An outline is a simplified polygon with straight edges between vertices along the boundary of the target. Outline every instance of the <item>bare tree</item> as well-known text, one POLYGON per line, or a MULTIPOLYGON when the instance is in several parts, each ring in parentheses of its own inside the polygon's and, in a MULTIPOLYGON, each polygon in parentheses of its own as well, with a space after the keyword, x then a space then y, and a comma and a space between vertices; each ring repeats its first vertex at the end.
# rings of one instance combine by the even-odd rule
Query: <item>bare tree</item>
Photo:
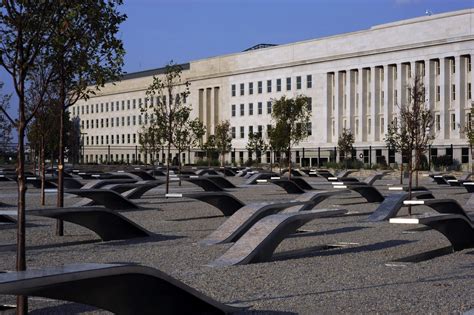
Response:
POLYGON ((171 148, 174 144, 174 133, 180 123, 178 118, 185 107, 185 101, 189 94, 189 88, 190 82, 181 80, 182 66, 170 62, 166 67, 165 72, 163 76, 159 75, 153 77, 153 80, 146 93, 149 100, 153 99, 156 101, 151 106, 143 110, 144 113, 151 111, 154 119, 150 122, 162 131, 162 142, 167 148, 167 156, 166 163, 167 167, 166 182, 166 193, 169 193, 169 179, 171 152, 171 148))
POLYGON ((470 157, 471 155, 470 164, 470 168, 471 172, 474 172, 474 162, 473 164, 474 156, 474 102, 472 103, 471 104, 471 108, 469 113, 467 116, 466 121, 464 126, 461 126, 461 132, 465 134, 468 143, 470 148, 470 157))
POLYGON ((220 122, 216 125, 215 130, 215 144, 217 151, 221 157, 221 167, 225 166, 225 155, 231 150, 232 146, 232 137, 230 127, 230 122, 228 120, 220 122))
POLYGON ((350 129, 343 128, 342 132, 339 136, 338 143, 338 149, 339 151, 344 157, 346 169, 347 169, 347 165, 349 156, 350 154, 352 158, 353 143, 354 144, 355 139, 350 129))
MULTIPOLYGON (((36 1, 2 0, 0 4, 0 64, 12 78, 15 91, 18 97, 18 117, 14 118, 9 115, 5 108, 0 109, 17 131, 18 135, 17 160, 18 188, 18 209, 16 269, 20 271, 26 269, 25 247, 25 203, 26 183, 24 171, 25 161, 25 146, 24 141, 26 128, 41 104, 41 100, 52 77, 51 68, 47 66, 48 54, 48 47, 53 38, 52 30, 57 22, 56 6, 55 2, 36 1), (26 101, 26 92, 32 84, 30 78, 34 70, 38 74, 37 78, 41 78, 36 86, 40 101, 30 104, 28 112, 26 101)), ((17 300, 17 313, 26 314, 28 308, 26 298, 19 296, 17 300)))
POLYGON ((308 128, 311 116, 311 113, 307 96, 300 95, 293 98, 288 98, 284 96, 277 100, 273 100, 272 111, 272 119, 275 123, 275 126, 272 131, 273 143, 280 145, 283 145, 287 153, 289 173, 289 177, 291 180, 291 148, 299 143, 299 142, 308 137, 308 128))
MULTIPOLYGON (((417 75, 414 79, 412 85, 408 86, 408 98, 400 108, 398 123, 396 127, 395 140, 396 145, 408 160, 409 186, 409 197, 411 197, 413 178, 413 173, 416 173, 416 184, 418 187, 418 172, 420 168, 422 157, 427 150, 434 137, 432 129, 434 119, 431 111, 425 101, 425 90, 422 78, 417 75)), ((409 206, 409 212, 411 215, 411 209, 409 206)))

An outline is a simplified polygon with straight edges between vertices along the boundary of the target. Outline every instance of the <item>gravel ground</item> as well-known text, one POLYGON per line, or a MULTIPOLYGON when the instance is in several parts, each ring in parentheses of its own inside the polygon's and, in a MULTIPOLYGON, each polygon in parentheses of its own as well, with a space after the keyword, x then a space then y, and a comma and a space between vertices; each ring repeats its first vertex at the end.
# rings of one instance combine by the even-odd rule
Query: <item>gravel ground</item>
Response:
MULTIPOLYGON (((461 313, 474 308, 474 267, 474 249, 469 249, 426 260, 422 257, 415 262, 396 262, 401 259, 448 246, 450 242, 438 232, 417 230, 418 226, 396 225, 386 223, 370 223, 363 221, 379 204, 369 204, 356 193, 329 198, 316 208, 341 207, 350 210, 351 214, 340 217, 314 220, 303 227, 304 232, 290 236, 280 244, 271 262, 219 268, 205 266, 224 253, 231 245, 202 246, 197 243, 226 220, 218 210, 204 203, 191 200, 164 199, 164 188, 159 187, 148 192, 138 203, 148 209, 121 213, 156 234, 152 237, 127 241, 100 242, 90 231, 69 223, 65 224, 66 237, 54 236, 54 220, 28 216, 27 233, 27 268, 37 268, 74 263, 134 262, 159 269, 223 303, 240 303, 251 306, 249 313, 268 314, 287 313, 309 314, 322 313, 461 313)), ((295 198, 273 184, 260 184, 253 187, 233 189, 232 193, 245 202, 287 200, 295 198)), ((87 306, 31 297, 30 305, 31 314, 94 313, 107 313, 87 306)), ((3 224, 0 228, 0 252, 1 270, 15 270, 15 228, 3 224)), ((464 204, 470 196, 464 188, 442 187, 434 184, 424 176, 420 184, 429 187, 437 198, 453 198, 464 204)), ((16 187, 14 183, 0 182, 0 202, 16 203, 16 187)), ((29 208, 38 207, 39 189, 29 188, 26 202, 29 208)), ((397 183, 399 179, 388 177, 375 183, 378 188, 388 194, 387 185, 397 183)), ((202 190, 187 182, 180 188, 173 182, 172 192, 202 190)), ((306 178, 319 188, 331 188, 320 178, 306 178)), ((54 207, 56 194, 48 193, 47 204, 54 207)), ((73 205, 79 198, 67 195, 65 205, 73 205)), ((0 303, 13 303, 14 299, 9 296, 1 296, 0 303)), ((422 206, 413 208, 416 213, 430 212, 429 208, 422 206)), ((242 184, 244 180, 239 178, 228 178, 236 184, 242 184)), ((405 209, 399 215, 407 215, 405 209)))

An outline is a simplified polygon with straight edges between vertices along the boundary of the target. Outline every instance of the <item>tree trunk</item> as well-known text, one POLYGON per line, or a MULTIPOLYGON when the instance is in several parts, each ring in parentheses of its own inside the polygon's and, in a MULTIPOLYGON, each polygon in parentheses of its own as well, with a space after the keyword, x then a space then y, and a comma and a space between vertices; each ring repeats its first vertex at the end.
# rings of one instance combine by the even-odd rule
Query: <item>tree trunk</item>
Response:
MULTIPOLYGON (((412 166, 413 168, 412 161, 412 157, 410 157, 408 164, 409 179, 408 188, 408 199, 411 200, 412 198, 412 185, 413 173, 412 166)), ((412 213, 412 210, 411 205, 408 205, 408 213, 411 217, 412 213)))
MULTIPOLYGON (((20 115, 18 125, 18 130, 17 171, 18 197, 18 206, 17 237, 17 245, 16 268, 17 271, 22 271, 26 270, 26 251, 25 218, 26 188, 26 181, 24 172, 25 162, 25 154, 24 141, 26 124, 25 123, 25 107, 24 100, 20 94, 19 108, 20 115)), ((28 310, 27 296, 17 296, 17 314, 27 314, 28 310)))
POLYGON ((291 147, 289 147, 288 152, 288 170, 289 174, 288 175, 288 179, 291 180, 291 147))
POLYGON ((39 164, 40 174, 41 184, 40 201, 42 206, 46 205, 45 204, 45 153, 45 148, 44 137, 42 134, 40 142, 40 149, 39 164))
POLYGON ((169 189, 170 167, 170 152, 171 144, 169 140, 167 147, 167 155, 166 159, 167 163, 166 182, 166 188, 165 193, 167 194, 169 193, 169 189))
POLYGON ((178 168, 179 180, 179 184, 180 188, 182 186, 181 175, 182 169, 181 156, 181 152, 182 151, 178 150, 178 168))
POLYGON ((400 185, 404 184, 403 183, 404 170, 403 163, 403 155, 402 157, 402 161, 400 165, 400 185))
MULTIPOLYGON (((57 170, 58 168, 57 189, 57 207, 62 208, 64 205, 64 181, 63 183, 64 175, 64 120, 66 101, 66 90, 64 79, 62 79, 61 82, 59 100, 60 111, 59 124, 60 127, 59 132, 59 140, 58 147, 59 145, 58 159, 58 163, 57 170)), ((56 236, 64 236, 64 224, 62 220, 58 219, 56 221, 56 236)))

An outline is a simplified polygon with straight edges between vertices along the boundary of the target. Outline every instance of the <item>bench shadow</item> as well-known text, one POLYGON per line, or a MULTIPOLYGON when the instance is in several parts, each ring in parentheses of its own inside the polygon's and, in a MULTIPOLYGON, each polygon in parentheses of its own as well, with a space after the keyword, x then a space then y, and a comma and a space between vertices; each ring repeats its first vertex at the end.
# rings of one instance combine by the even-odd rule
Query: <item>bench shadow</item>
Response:
POLYGON ((335 245, 321 245, 312 247, 277 253, 273 255, 271 261, 279 261, 288 259, 292 259, 307 258, 318 256, 318 257, 329 256, 342 255, 352 253, 366 252, 370 252, 377 251, 410 243, 415 242, 410 240, 390 240, 372 244, 352 247, 346 247, 335 245))
POLYGON ((323 231, 299 232, 295 234, 290 235, 289 238, 296 237, 307 237, 325 235, 335 234, 351 232, 365 229, 369 228, 373 228, 372 227, 360 226, 356 226, 352 227, 347 227, 339 228, 323 231))
POLYGON ((101 242, 97 245, 102 246, 125 246, 137 244, 141 244, 157 242, 165 241, 174 240, 185 238, 188 238, 185 236, 171 235, 155 234, 151 234, 153 235, 142 237, 123 240, 117 240, 106 242, 101 242))
POLYGON ((220 218, 225 217, 222 215, 213 215, 211 216, 192 217, 190 218, 172 219, 166 220, 167 221, 178 222, 187 221, 200 220, 205 219, 220 218))

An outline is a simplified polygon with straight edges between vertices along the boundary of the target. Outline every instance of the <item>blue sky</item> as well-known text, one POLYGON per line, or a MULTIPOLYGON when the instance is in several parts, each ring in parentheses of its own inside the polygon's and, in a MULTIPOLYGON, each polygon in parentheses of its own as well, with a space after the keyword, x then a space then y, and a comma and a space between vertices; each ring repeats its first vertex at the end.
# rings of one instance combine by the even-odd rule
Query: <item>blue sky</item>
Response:
POLYGON ((128 16, 128 20, 123 24, 121 35, 127 52, 124 71, 131 72, 164 66, 171 59, 177 62, 184 62, 224 54, 238 52, 259 43, 281 44, 333 35, 370 28, 371 26, 425 15, 426 10, 430 10, 434 14, 474 7, 474 0, 134 0, 126 1, 122 9, 128 16))
MULTIPOLYGON (((434 14, 474 7, 474 0, 128 0, 120 9, 129 16, 122 26, 120 36, 123 41, 126 52, 124 71, 132 72, 160 67, 172 60, 176 62, 185 62, 223 54, 239 52, 258 43, 266 43, 281 44, 355 31, 369 28, 374 25, 426 15, 425 10, 430 10, 434 14)), ((11 78, 0 68, 0 80, 6 82, 2 93, 14 93, 11 78)), ((13 94, 10 110, 13 114, 16 110, 16 99, 13 94)))

